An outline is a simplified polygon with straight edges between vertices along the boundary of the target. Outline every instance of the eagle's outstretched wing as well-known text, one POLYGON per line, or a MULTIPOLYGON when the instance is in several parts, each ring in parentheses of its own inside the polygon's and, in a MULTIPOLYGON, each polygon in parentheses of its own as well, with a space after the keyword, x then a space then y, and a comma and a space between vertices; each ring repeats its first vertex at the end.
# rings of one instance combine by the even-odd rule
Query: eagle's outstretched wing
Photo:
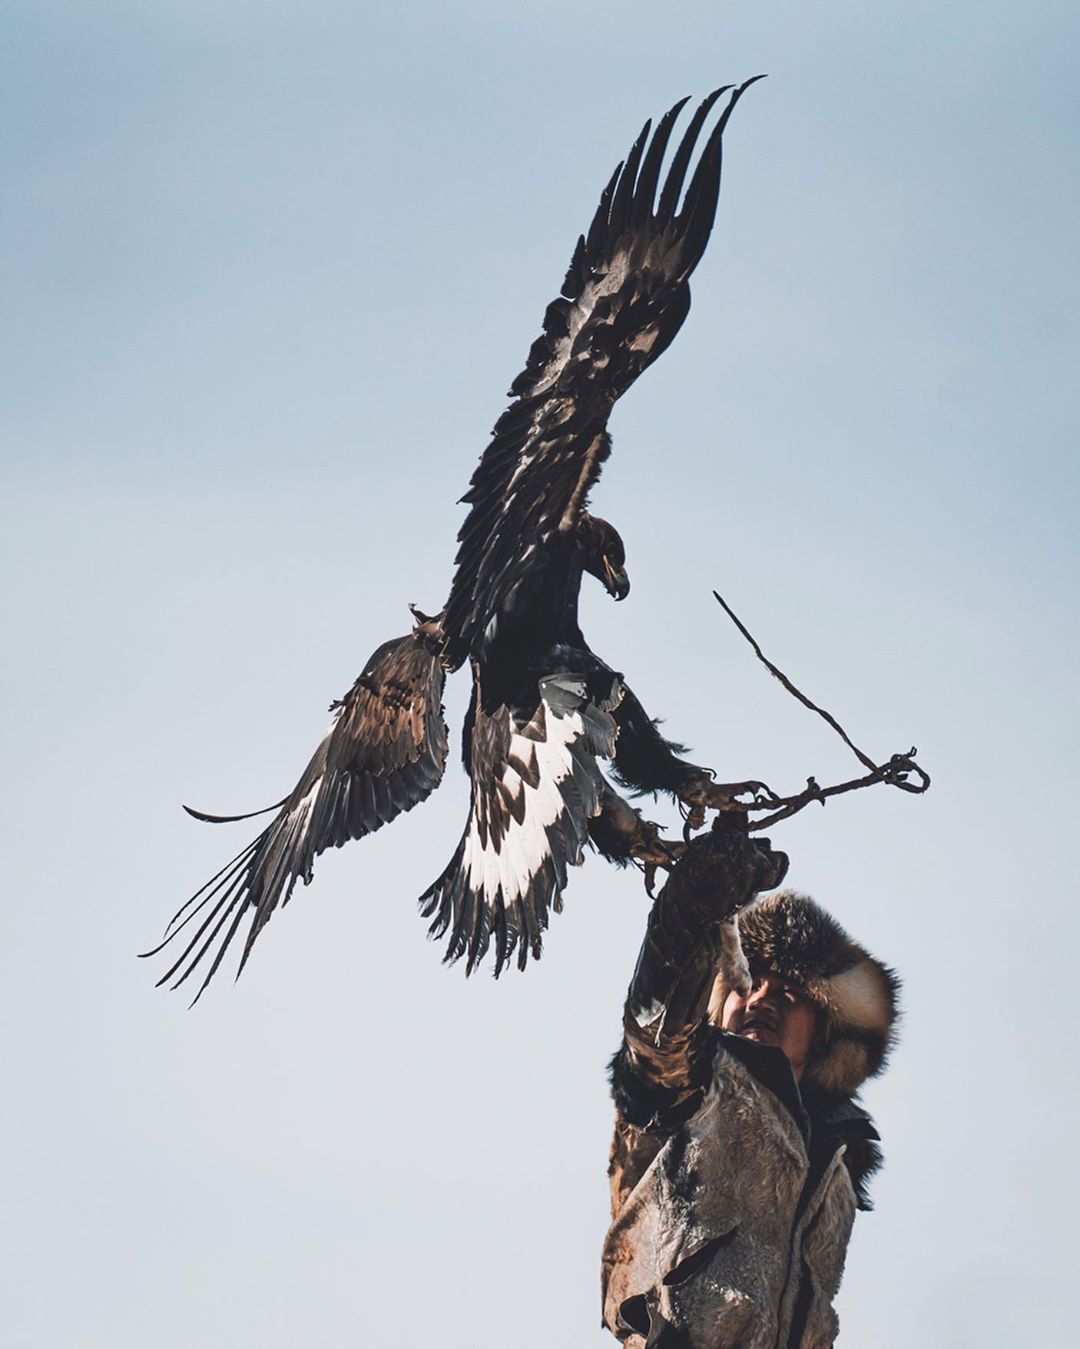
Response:
POLYGON ((452 669, 477 654, 502 613, 526 609, 544 571, 546 545, 554 535, 573 528, 610 449, 606 426, 612 405, 671 342, 690 309, 689 277, 702 256, 712 228, 719 193, 722 134, 737 100, 753 79, 733 90, 682 194, 695 148, 711 109, 730 87, 710 93, 693 115, 660 188, 661 167, 676 118, 688 100, 683 100, 662 117, 650 139, 649 122, 605 189, 588 233, 580 238, 559 296, 547 309, 543 331, 509 392, 517 399, 500 418, 463 499, 472 506, 460 532, 457 568, 445 616, 446 658, 452 669))
MULTIPOLYGON (((251 918, 238 970, 243 969, 256 937, 278 907, 288 902, 297 880, 311 881, 314 858, 325 850, 371 833, 426 798, 442 779, 449 744, 442 709, 443 669, 434 644, 415 633, 380 646, 336 710, 336 719, 291 794, 283 801, 273 821, 256 839, 192 897, 172 919, 163 942, 145 955, 153 955, 169 944, 184 947, 159 983, 182 984, 207 956, 210 964, 196 997, 202 994, 247 915, 251 918)), ((198 818, 215 822, 247 817, 217 817, 189 811, 198 818)))
POLYGON ((616 730, 610 711, 621 696, 621 679, 607 670, 599 674, 554 674, 540 681, 535 709, 513 710, 503 705, 488 714, 476 703, 471 733, 470 764, 472 791, 469 822, 451 863, 420 900, 422 914, 433 919, 429 932, 437 938, 449 933, 446 960, 452 962, 464 956, 470 973, 494 943, 496 976, 516 953, 518 967, 539 956, 550 909, 560 910, 569 865, 581 864, 590 819, 599 813, 605 784, 595 758, 613 754, 616 730))

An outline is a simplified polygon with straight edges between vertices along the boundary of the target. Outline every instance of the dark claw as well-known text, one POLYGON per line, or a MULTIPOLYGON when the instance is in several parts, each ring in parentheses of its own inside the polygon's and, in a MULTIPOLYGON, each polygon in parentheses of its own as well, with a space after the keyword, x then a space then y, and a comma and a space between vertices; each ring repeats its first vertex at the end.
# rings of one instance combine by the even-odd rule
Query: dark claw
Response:
POLYGON ((668 870, 683 856, 686 850, 686 844, 666 840, 660 837, 655 826, 651 826, 654 836, 649 845, 634 849, 634 860, 640 865, 644 875, 645 888, 650 898, 655 898, 654 889, 657 870, 661 868, 668 870))
POLYGON ((749 780, 731 783, 717 783, 705 778, 692 784, 680 793, 683 802, 694 808, 745 812, 749 810, 773 807, 781 801, 766 783, 756 780, 749 780), (738 801, 739 797, 749 794, 754 798, 749 802, 738 801))
POLYGON ((634 839, 630 846, 630 857, 646 871, 646 887, 650 885, 649 870, 662 867, 667 869, 673 866, 686 851, 686 845, 680 842, 666 840, 661 836, 660 826, 653 822, 641 819, 634 839))
POLYGON ((679 860, 686 850, 686 844, 657 838, 648 848, 635 849, 634 859, 644 866, 670 868, 679 860))
POLYGON ((703 828, 705 820, 705 805, 696 804, 687 808, 684 813, 683 843, 689 843, 691 835, 703 828))

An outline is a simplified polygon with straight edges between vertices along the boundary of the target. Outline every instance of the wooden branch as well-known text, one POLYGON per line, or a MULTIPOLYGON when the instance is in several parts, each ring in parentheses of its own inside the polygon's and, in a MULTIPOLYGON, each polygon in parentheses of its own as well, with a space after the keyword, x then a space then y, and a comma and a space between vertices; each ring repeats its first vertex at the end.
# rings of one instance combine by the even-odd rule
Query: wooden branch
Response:
POLYGON ((821 716, 835 731, 868 771, 864 776, 823 788, 811 776, 804 791, 791 796, 762 800, 757 797, 749 803, 733 801, 728 809, 749 816, 756 811, 769 810, 771 814, 747 824, 749 833, 766 828, 799 812, 814 801, 824 804, 828 798, 882 782, 913 794, 925 793, 930 784, 930 776, 914 761, 917 751, 914 747, 905 754, 894 754, 885 764, 879 764, 857 746, 834 716, 803 694, 779 668, 767 658, 756 640, 719 593, 713 590, 714 596, 763 664, 791 695, 809 709, 821 716))

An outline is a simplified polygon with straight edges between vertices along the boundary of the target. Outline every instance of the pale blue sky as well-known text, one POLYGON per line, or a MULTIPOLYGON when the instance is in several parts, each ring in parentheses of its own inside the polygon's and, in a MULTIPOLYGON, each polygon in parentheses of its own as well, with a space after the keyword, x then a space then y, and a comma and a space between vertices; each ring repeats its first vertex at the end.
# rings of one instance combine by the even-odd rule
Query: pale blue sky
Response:
MULTIPOLYGON (((596 1345, 610 1111, 603 1075, 648 906, 637 879, 592 860, 575 876, 539 967, 499 982, 442 968, 413 902, 454 850, 467 792, 456 765, 432 801, 375 838, 330 857, 266 932, 240 985, 223 980, 191 1014, 135 959, 173 909, 249 836, 197 826, 177 805, 246 810, 287 791, 371 648, 407 626, 406 601, 436 609, 447 592, 460 495, 605 180, 644 120, 680 97, 767 70, 731 120, 717 232, 694 282, 694 310, 673 348, 615 411, 615 450, 593 501, 626 537, 634 594, 617 608, 594 586, 583 601, 589 640, 722 776, 763 775, 779 788, 850 771, 841 746, 762 672, 708 595, 719 587, 782 666, 877 754, 916 745, 936 782, 926 798, 867 792, 777 828, 795 884, 812 892, 906 979, 904 1040, 889 1074, 866 1093, 886 1141, 875 1213, 858 1220, 839 1312, 851 1347, 1066 1345, 1072 1320, 1077 1189, 1074 823, 1078 406, 1080 17, 1072 3, 601 4, 35 3, 8 7, 5 86, 5 834, 10 876, 1 951, 7 1061, 4 1344, 85 1349, 500 1346, 596 1345)), ((449 691, 452 723, 467 696, 461 679, 449 691)))

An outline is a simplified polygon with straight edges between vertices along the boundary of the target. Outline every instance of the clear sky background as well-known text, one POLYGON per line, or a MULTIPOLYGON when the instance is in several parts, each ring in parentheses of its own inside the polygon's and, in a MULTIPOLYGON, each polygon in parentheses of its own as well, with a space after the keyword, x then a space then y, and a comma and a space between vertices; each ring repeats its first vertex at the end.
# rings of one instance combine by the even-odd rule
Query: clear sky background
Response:
MULTIPOLYGON (((916 744, 935 784, 923 799, 881 789, 843 799, 774 830, 791 875, 905 977, 904 1038, 889 1074, 865 1093, 888 1151, 874 1213, 858 1218, 839 1310, 851 1347, 1067 1345, 1074 1322, 1077 1188, 1076 599, 1080 12, 1073 3, 569 3, 15 3, 5 20, 4 827, 8 874, 1 949, 5 1064, 2 1342, 16 1349, 579 1346, 600 1346, 598 1282, 611 1111, 603 1075, 649 904, 638 879, 591 858, 573 880, 539 966, 496 982, 442 966, 413 902, 450 857, 466 815, 467 785, 456 763, 434 799, 376 837, 329 856, 265 933, 240 984, 222 978, 192 1013, 133 954, 153 942, 175 907, 251 835, 195 824, 178 809, 250 810, 287 792, 371 649, 408 626, 407 601, 438 609, 448 589, 460 495, 605 181, 644 121, 683 95, 768 71, 732 117, 717 231, 694 281, 694 309, 676 344, 615 411, 615 450, 592 502, 626 537, 634 593, 619 607, 590 584, 583 619, 591 643, 722 777, 762 776, 782 790, 857 769, 838 741, 770 679, 709 597, 719 587, 781 666, 879 756, 916 744)), ((468 680, 450 685, 448 720, 459 724, 468 680)))

